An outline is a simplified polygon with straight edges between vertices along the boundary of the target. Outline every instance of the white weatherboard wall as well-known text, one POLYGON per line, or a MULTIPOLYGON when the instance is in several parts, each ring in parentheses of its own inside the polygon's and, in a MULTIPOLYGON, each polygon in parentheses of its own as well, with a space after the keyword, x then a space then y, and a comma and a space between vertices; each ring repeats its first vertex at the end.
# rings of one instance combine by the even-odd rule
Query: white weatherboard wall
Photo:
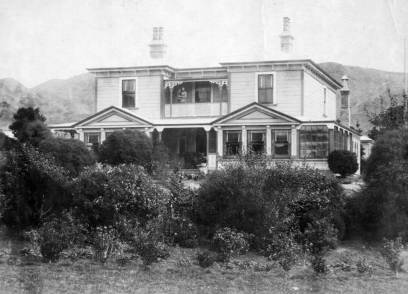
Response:
MULTIPOLYGON (((272 108, 285 113, 289 115, 298 116, 300 115, 301 107, 301 71, 275 71, 275 77, 276 97, 277 104, 270 107, 272 108)), ((257 85, 256 72, 252 71, 253 72, 231 72, 231 83, 230 87, 231 95, 231 111, 233 111, 254 102, 258 102, 257 91, 257 85)))
POLYGON ((309 74, 310 73, 304 72, 304 116, 316 120, 324 119, 331 120, 336 120, 336 93, 331 90, 330 88, 326 87, 326 116, 324 116, 324 90, 325 86, 309 74))
MULTIPOLYGON (((140 76, 135 78, 137 79, 136 88, 136 109, 128 109, 134 114, 146 119, 160 119, 160 112, 161 82, 160 76, 140 76)), ((120 78, 97 78, 97 112, 111 106, 115 106, 121 108, 122 104, 121 93, 121 87, 120 78)))

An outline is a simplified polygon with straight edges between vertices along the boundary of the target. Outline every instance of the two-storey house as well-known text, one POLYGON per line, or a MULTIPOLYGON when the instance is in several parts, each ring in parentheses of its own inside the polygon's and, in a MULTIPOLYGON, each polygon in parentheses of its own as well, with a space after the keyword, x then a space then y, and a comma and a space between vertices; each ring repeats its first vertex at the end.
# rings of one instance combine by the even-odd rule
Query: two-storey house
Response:
MULTIPOLYGON (((172 153, 181 155, 191 152, 199 152, 206 156, 208 169, 216 169, 226 161, 241 153, 251 152, 261 152, 276 160, 290 160, 296 163, 306 163, 322 169, 327 169, 327 157, 330 151, 337 149, 345 149, 360 154, 360 146, 359 133, 355 130, 338 123, 336 115, 342 89, 344 98, 347 94, 347 79, 343 80, 345 87, 309 59, 248 62, 234 62, 222 63, 217 67, 187 68, 177 68, 167 65, 158 65, 110 68, 92 68, 88 70, 96 76, 96 113, 68 127, 79 135, 79 139, 88 144, 101 143, 113 131, 123 129, 135 129, 156 137, 164 143, 172 153)), ((154 34, 150 49, 151 56, 159 60, 165 52, 165 46, 162 39, 162 28, 154 28, 154 34)), ((281 36, 281 47, 284 52, 291 50, 293 36, 290 35, 288 19, 285 19, 284 30, 281 36)), ((60 127, 54 126, 55 130, 68 129, 60 127)))

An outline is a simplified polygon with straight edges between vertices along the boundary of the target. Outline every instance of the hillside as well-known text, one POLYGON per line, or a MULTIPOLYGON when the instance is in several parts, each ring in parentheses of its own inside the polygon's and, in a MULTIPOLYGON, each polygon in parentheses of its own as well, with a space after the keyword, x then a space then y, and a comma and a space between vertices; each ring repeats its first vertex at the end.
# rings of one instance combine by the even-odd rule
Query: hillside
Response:
MULTIPOLYGON (((47 81, 30 89, 27 88, 16 80, 10 78, 0 79, 0 128, 7 128, 12 118, 12 114, 21 106, 35 106, 40 108, 47 118, 49 123, 60 123, 77 121, 94 112, 95 107, 94 102, 95 88, 94 79, 91 74, 86 73, 66 79, 55 79, 47 81)), ((371 127, 368 121, 367 112, 375 112, 389 104, 388 98, 383 100, 383 107, 381 104, 380 96, 385 94, 388 88, 395 94, 401 94, 403 86, 403 74, 351 66, 347 66, 336 63, 329 62, 319 64, 322 68, 338 80, 345 74, 349 77, 351 90, 352 120, 353 126, 358 120, 362 129, 366 130, 371 127)))

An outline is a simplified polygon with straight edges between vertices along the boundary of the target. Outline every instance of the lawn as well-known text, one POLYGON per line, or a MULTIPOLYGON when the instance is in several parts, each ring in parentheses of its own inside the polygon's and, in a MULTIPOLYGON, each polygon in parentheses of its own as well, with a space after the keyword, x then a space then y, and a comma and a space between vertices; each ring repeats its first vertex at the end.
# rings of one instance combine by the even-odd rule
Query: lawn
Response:
POLYGON ((342 244, 327 256, 330 272, 324 276, 317 276, 302 261, 287 274, 276 265, 262 257, 251 253, 223 264, 216 264, 206 269, 199 267, 195 261, 196 249, 171 248, 171 258, 152 265, 147 271, 137 259, 123 266, 113 261, 103 264, 85 259, 74 261, 65 258, 54 264, 46 264, 29 257, 24 257, 17 253, 23 244, 5 239, 4 234, 0 242, 0 293, 164 293, 322 293, 407 293, 408 285, 408 273, 401 273, 398 278, 387 267, 378 251, 364 247, 359 242, 342 244), (356 262, 363 257, 367 258, 367 262, 372 268, 371 273, 359 273, 356 268, 356 262))

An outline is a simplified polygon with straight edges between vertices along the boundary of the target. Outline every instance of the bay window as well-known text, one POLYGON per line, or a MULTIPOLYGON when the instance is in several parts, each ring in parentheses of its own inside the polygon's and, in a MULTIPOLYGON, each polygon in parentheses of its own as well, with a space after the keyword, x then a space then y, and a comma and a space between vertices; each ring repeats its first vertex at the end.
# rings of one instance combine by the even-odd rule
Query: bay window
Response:
POLYGON ((329 146, 329 134, 327 126, 303 126, 300 130, 299 134, 300 144, 300 157, 303 158, 320 159, 327 158, 328 154, 329 146))
POLYGON ((241 151, 241 144, 242 140, 241 135, 242 135, 242 131, 238 130, 233 130, 235 131, 224 131, 224 139, 225 143, 224 154, 228 156, 238 155, 241 151))

